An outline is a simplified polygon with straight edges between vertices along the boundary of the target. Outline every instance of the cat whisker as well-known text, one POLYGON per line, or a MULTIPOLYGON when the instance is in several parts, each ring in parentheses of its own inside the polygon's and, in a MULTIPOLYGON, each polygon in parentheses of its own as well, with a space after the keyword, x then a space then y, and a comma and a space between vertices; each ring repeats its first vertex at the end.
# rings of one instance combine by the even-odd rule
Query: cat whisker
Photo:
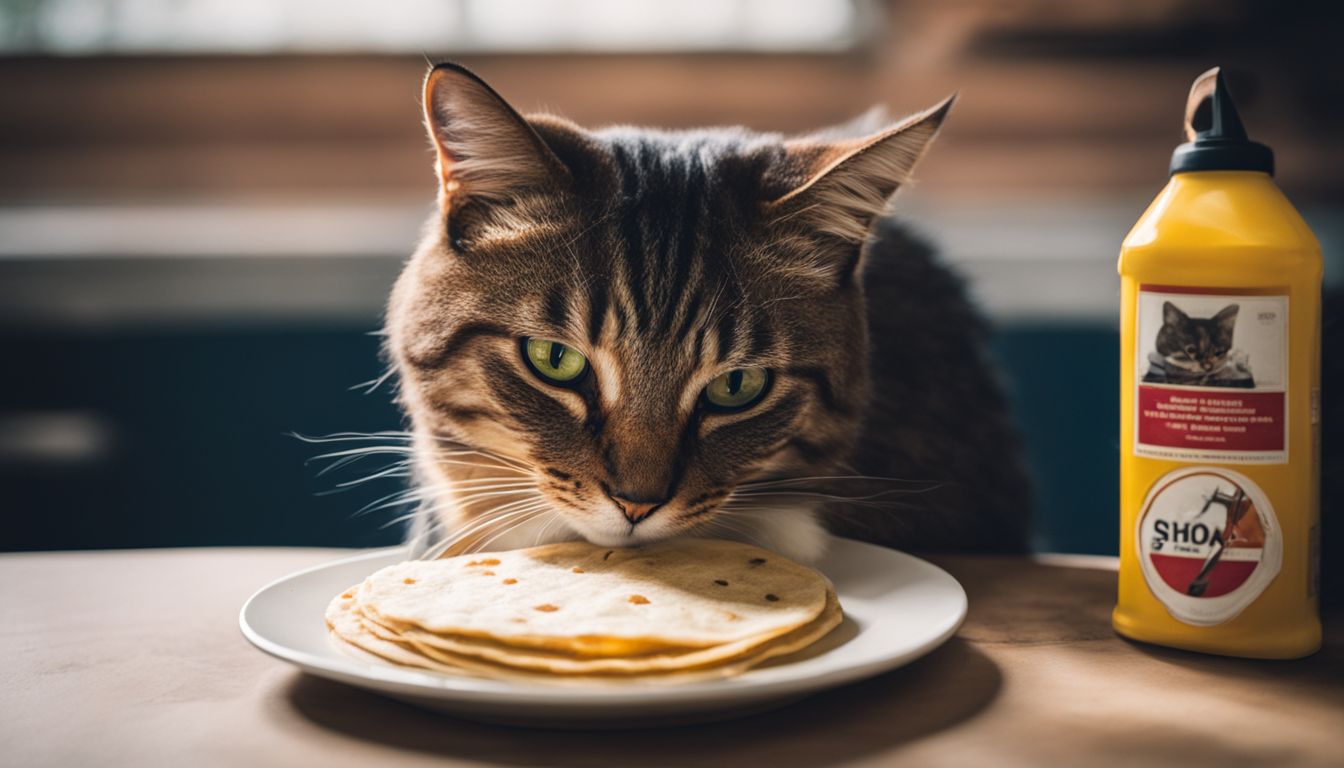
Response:
POLYGON ((533 546, 539 545, 545 538, 551 527, 562 516, 558 512, 551 510, 534 539, 533 546))
POLYGON ((430 438, 437 444, 443 446, 488 458, 512 468, 531 471, 532 467, 530 463, 522 459, 508 456, 491 451, 468 445, 458 440, 443 435, 435 435, 430 438))
POLYGON ((384 373, 374 379, 356 384, 347 389, 352 390, 362 389, 365 395, 371 394, 379 388, 384 383, 395 375, 396 371, 395 367, 388 367, 384 373))
POLYGON ((822 481, 863 481, 920 484, 929 484, 935 482, 902 478, 855 474, 848 475, 821 475, 794 477, 775 478, 757 481, 742 482, 736 486, 740 489, 748 489, 773 486, 775 485, 822 481))
POLYGON ((483 519, 487 519, 492 517, 496 517, 506 512, 513 512, 519 509, 527 508, 535 504, 547 503, 545 499, 538 494, 532 494, 527 498, 520 499, 500 503, 477 515, 483 519))
POLYGON ((835 501, 855 503, 862 502, 879 503, 872 500, 895 494, 908 494, 923 493, 930 489, 911 491, 899 489, 887 490, 859 496, 852 496, 805 490, 769 489, 730 494, 730 498, 748 499, 804 497, 811 498, 820 498, 835 501))
POLYGON ((412 518, 419 514, 418 510, 406 514, 397 516, 390 519, 378 527, 378 530, 383 530, 396 524, 412 518))
MULTIPOLYGON (((514 522, 510 525, 502 530, 492 535, 488 538, 473 546, 470 551, 477 552, 485 550, 496 540, 530 522, 542 515, 555 515, 553 511, 547 512, 547 507, 544 506, 539 508, 530 510, 530 514, 514 522)), ((547 528, 551 521, 549 518, 546 523, 547 528)))
POLYGON ((413 559, 419 559, 425 553, 420 549, 435 537, 441 534, 442 525, 440 520, 435 516, 430 514, 423 514, 415 518, 410 529, 411 533, 405 543, 407 553, 413 559))
POLYGON ((460 489, 465 492, 459 492, 455 489, 450 491, 456 501, 460 503, 472 500, 487 498, 495 498, 505 496, 515 496, 523 494, 530 494, 535 495, 536 487, 530 484, 506 485, 498 487, 489 486, 472 489, 460 489))
MULTIPOLYGON (((468 537, 514 517, 514 514, 507 514, 474 522, 470 525, 455 529, 447 533, 443 539, 425 551, 421 559, 435 559, 468 537)), ((520 510, 515 514, 525 514, 528 510, 520 510)))
POLYGON ((414 438, 412 432, 387 430, 375 432, 341 432, 315 436, 306 435, 296 432, 287 433, 292 437, 306 443, 315 444, 342 442, 386 440, 410 441, 414 438))
POLYGON ((462 553, 480 552, 485 549, 495 540, 533 521, 547 510, 544 506, 538 506, 517 511, 506 519, 491 520, 491 526, 498 526, 499 530, 481 534, 484 538, 466 546, 462 553))
MULTIPOLYGON (((386 452, 379 452, 377 453, 363 453, 356 455, 345 456, 336 460, 316 473, 316 477, 322 477, 344 467, 354 464, 369 456, 379 455, 386 452)), ((408 466, 410 463, 409 458, 393 463, 397 465, 408 466)), ((409 455, 408 452, 402 455, 409 455)))
POLYGON ((769 549, 770 545, 763 541, 755 532, 742 527, 730 525, 728 520, 720 518, 704 521, 708 528, 717 528, 727 532, 731 535, 745 539, 751 543, 769 549))
POLYGON ((515 489, 511 490, 485 492, 456 498, 454 500, 461 508, 469 508, 492 498, 505 497, 514 497, 522 495, 536 496, 537 494, 526 489, 515 489))
POLYGON ((396 454, 406 455, 412 453, 412 449, 408 446, 375 445, 329 452, 316 455, 308 459, 308 463, 328 459, 336 459, 371 455, 396 454))
MULTIPOLYGON (((359 448, 333 452, 316 456, 305 463, 334 457, 336 460, 316 473, 316 476, 320 477, 361 460, 369 456, 390 454, 395 455, 413 456, 413 451, 407 447, 368 446, 359 448)), ((384 469, 395 467, 409 467, 411 462, 409 458, 384 467, 384 469)), ((345 487, 346 484, 338 484, 338 487, 345 487)), ((500 467, 506 471, 514 470, 500 467)), ((373 475, 377 477, 382 475, 373 475)))
POLYGON ((400 490, 384 496, 365 505, 352 514, 352 518, 359 517, 382 509, 391 508, 424 500, 424 490, 417 488, 400 490))
POLYGON ((408 477, 412 474, 408 471, 409 462, 399 462, 367 476, 335 484, 338 491, 362 485, 375 480, 387 477, 408 477))
POLYGON ((436 557, 469 537, 511 520, 516 520, 539 512, 547 506, 545 500, 539 499, 501 514, 501 510, 511 505, 505 505, 492 511, 482 518, 452 532, 447 539, 434 547, 432 551, 437 551, 436 557))

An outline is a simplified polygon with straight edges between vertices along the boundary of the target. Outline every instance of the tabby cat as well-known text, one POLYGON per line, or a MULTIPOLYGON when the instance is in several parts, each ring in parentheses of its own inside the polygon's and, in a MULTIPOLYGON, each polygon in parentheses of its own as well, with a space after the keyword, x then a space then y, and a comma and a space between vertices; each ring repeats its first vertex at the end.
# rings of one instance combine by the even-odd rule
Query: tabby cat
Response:
POLYGON ((1144 378, 1145 382, 1203 386, 1254 387, 1254 380, 1244 360, 1232 355, 1232 345, 1239 304, 1229 304, 1210 318, 1193 318, 1168 300, 1163 305, 1163 323, 1155 339, 1155 353, 1150 356, 1150 367, 1144 378))
POLYGON ((1003 398, 982 351, 985 328, 956 277, 936 262, 930 250, 881 214, 940 128, 952 99, 867 136, 840 129, 796 138, 735 128, 676 132, 626 127, 587 130, 550 114, 523 117, 481 80, 459 65, 432 67, 424 84, 424 117, 437 159, 438 209, 392 293, 387 316, 388 347, 401 379, 401 401, 412 427, 416 481, 425 502, 411 531, 417 549, 508 548, 581 537, 606 546, 636 545, 679 535, 738 537, 807 561, 822 554, 826 529, 902 548, 1012 551, 1023 549, 1030 496, 1003 398))

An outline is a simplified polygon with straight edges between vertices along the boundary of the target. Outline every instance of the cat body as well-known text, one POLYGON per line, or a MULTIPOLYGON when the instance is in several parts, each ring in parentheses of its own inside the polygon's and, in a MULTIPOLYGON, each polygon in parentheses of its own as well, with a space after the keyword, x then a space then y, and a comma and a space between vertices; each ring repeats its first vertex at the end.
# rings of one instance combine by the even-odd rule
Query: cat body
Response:
POLYGON ((523 118, 478 78, 458 66, 440 65, 426 78, 426 122, 438 157, 439 207, 393 292, 388 311, 388 347, 401 378, 401 401, 413 429, 416 481, 424 504, 411 536, 420 551, 517 547, 579 537, 608 546, 636 545, 680 535, 737 537, 800 559, 816 559, 825 546, 824 528, 903 548, 1014 550, 1024 547, 1028 500, 1015 437, 982 350, 984 329, 958 282, 923 246, 892 224, 873 225, 937 131, 950 102, 862 138, 835 132, 797 138, 732 129, 673 132, 628 128, 589 131, 550 115, 523 118))

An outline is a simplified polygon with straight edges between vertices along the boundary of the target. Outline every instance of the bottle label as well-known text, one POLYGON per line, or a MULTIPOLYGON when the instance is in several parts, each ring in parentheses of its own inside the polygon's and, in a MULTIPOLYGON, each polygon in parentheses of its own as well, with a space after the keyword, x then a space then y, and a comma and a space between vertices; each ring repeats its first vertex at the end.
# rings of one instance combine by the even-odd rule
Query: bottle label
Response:
POLYGON ((1253 602, 1279 573, 1282 555, 1282 539, 1275 513, 1266 495, 1253 481, 1238 472, 1214 467, 1197 467, 1172 471, 1158 480, 1145 501, 1137 529, 1139 559, 1148 588, 1176 620, 1195 626, 1213 626, 1232 619, 1253 602))
POLYGON ((1287 463, 1288 297, 1284 290, 1219 289, 1142 285, 1138 293, 1136 337, 1135 454, 1177 461, 1261 464, 1287 463))

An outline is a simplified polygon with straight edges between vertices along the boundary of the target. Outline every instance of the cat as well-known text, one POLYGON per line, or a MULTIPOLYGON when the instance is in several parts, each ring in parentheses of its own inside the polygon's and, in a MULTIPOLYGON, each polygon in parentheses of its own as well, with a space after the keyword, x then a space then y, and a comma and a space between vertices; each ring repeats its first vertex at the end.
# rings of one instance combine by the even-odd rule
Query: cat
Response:
POLYGON ((823 554, 829 531, 905 549, 1019 551, 1025 548, 1031 496, 1016 432, 984 348, 987 330, 958 277, 937 261, 929 247, 882 214, 940 128, 952 99, 864 137, 845 127, 795 138, 737 128, 676 131, 622 127, 588 130, 550 114, 523 117, 479 77, 454 63, 431 67, 424 84, 424 118, 436 159, 438 207, 388 300, 386 334, 413 440, 415 480, 424 503, 409 530, 414 550, 426 556, 452 550, 519 547, 579 537, 604 546, 631 546, 683 535, 740 538, 807 562, 823 554))
POLYGON ((1255 385, 1245 357, 1231 349, 1239 306, 1235 304, 1228 305, 1210 318, 1192 318, 1173 303, 1168 301, 1163 303, 1163 323, 1155 339, 1155 352, 1150 355, 1150 367, 1144 378, 1144 382, 1186 385, 1236 387, 1250 388, 1255 385))

